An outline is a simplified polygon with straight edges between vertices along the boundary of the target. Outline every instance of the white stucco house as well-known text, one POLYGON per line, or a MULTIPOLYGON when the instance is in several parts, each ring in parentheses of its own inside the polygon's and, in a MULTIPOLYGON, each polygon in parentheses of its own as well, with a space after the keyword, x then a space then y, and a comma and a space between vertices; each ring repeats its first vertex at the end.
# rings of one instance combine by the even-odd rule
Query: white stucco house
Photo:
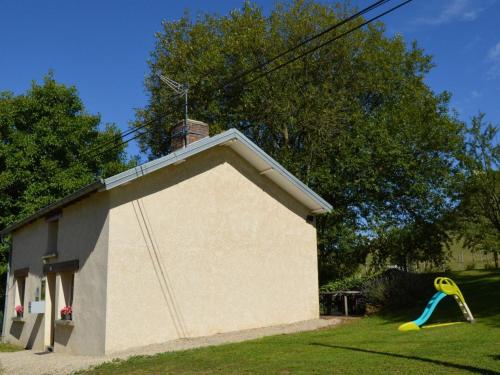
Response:
POLYGON ((10 234, 12 239, 3 332, 3 340, 29 348, 86 355, 99 355, 134 347, 181 338, 205 336, 225 332, 291 323, 318 318, 317 242, 314 216, 331 210, 331 205, 297 179, 237 130, 230 130, 208 138, 208 124, 190 120, 175 127, 183 137, 174 138, 172 153, 104 180, 93 183, 0 232, 2 236, 10 234), (59 311, 66 306, 73 307, 70 319, 62 320, 59 311), (17 317, 16 306, 24 306, 23 316, 17 317))

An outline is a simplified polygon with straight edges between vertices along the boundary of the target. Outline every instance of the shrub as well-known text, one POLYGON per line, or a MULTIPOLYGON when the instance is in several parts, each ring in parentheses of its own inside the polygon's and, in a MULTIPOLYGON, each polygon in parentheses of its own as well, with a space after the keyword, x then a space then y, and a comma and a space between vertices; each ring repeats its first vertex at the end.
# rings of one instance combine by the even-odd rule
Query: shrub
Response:
POLYGON ((433 286, 434 275, 430 274, 423 274, 406 272, 395 269, 390 269, 368 280, 363 286, 362 291, 368 303, 379 307, 390 306, 403 306, 414 303, 419 300, 428 296, 433 291, 432 284, 433 286))
POLYGON ((412 305, 422 300, 426 300, 434 293, 433 282, 436 274, 426 273, 416 273, 403 271, 396 269, 390 269, 377 274, 366 276, 355 275, 325 284, 320 289, 321 292, 328 292, 352 290, 357 290, 362 291, 367 307, 367 311, 376 311, 383 307, 396 307, 412 305))
POLYGON ((322 292, 331 292, 340 291, 355 290, 362 291, 364 286, 370 279, 375 276, 368 276, 354 275, 345 278, 329 282, 321 287, 320 290, 322 292))

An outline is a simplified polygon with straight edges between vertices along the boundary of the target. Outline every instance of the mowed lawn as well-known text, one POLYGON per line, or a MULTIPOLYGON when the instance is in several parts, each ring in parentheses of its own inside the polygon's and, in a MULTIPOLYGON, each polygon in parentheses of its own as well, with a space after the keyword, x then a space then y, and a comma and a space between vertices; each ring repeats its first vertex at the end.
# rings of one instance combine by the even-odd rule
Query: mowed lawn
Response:
POLYGON ((13 345, 6 343, 0 343, 0 352, 14 352, 24 350, 24 348, 13 345))
MULTIPOLYGON (((476 324, 465 323, 437 328, 424 329, 418 332, 401 333, 397 330, 398 324, 417 318, 427 302, 423 298, 406 309, 398 311, 386 311, 378 315, 350 322, 339 327, 298 334, 274 336, 247 342, 157 355, 149 357, 134 357, 128 360, 106 363, 83 374, 192 374, 196 373, 239 374, 257 373, 264 374, 456 374, 461 373, 500 374, 500 271, 465 271, 449 275, 458 283, 476 319, 476 324)), ((447 297, 436 310, 431 323, 462 320, 462 316, 452 297, 447 297)), ((433 291, 433 286, 429 284, 429 296, 433 291)))

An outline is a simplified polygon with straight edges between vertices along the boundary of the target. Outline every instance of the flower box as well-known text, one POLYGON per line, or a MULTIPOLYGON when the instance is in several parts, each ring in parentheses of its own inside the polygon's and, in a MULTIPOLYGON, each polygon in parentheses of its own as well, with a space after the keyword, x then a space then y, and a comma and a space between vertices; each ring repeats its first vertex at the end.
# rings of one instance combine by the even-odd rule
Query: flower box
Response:
POLYGON ((55 325, 58 326, 66 326, 71 327, 75 325, 75 324, 73 320, 68 320, 58 319, 60 320, 55 320, 55 325))

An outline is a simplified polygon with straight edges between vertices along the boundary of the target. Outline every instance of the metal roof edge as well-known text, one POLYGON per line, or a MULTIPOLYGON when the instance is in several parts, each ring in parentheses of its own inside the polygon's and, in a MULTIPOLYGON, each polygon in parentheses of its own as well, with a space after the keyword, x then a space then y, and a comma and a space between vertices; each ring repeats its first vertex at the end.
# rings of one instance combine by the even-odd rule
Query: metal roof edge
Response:
POLYGON ((42 208, 31 215, 7 227, 0 231, 0 236, 5 235, 39 218, 72 202, 104 187, 103 179, 101 179, 87 185, 57 201, 50 204, 42 208))
POLYGON ((291 173, 277 161, 269 155, 262 149, 236 129, 237 137, 248 147, 258 154, 262 158, 268 163, 272 166, 272 168, 279 172, 304 193, 308 195, 315 201, 327 212, 331 212, 333 208, 332 205, 325 200, 309 187, 291 173))
POLYGON ((332 205, 325 200, 291 173, 248 138, 236 129, 231 129, 214 136, 205 138, 195 142, 184 148, 164 156, 105 179, 98 180, 55 202, 50 204, 24 219, 7 227, 0 231, 0 236, 7 234, 47 214, 95 191, 109 190, 119 186, 162 168, 176 163, 215 146, 223 144, 232 140, 238 140, 284 177, 292 184, 318 204, 326 213, 332 211, 332 205))
POLYGON ((176 163, 198 153, 228 141, 232 139, 236 138, 234 130, 232 129, 211 137, 208 137, 193 143, 184 148, 164 156, 110 177, 104 180, 106 191, 111 189, 131 181, 162 168, 176 163))
POLYGON ((327 212, 332 211, 332 206, 325 200, 287 170, 258 146, 239 131, 233 128, 217 135, 200 140, 191 144, 184 148, 167 155, 108 178, 105 181, 106 191, 116 187, 164 167, 177 163, 191 156, 213 147, 235 139, 241 142, 248 148, 262 159, 301 191, 307 195, 327 212))

